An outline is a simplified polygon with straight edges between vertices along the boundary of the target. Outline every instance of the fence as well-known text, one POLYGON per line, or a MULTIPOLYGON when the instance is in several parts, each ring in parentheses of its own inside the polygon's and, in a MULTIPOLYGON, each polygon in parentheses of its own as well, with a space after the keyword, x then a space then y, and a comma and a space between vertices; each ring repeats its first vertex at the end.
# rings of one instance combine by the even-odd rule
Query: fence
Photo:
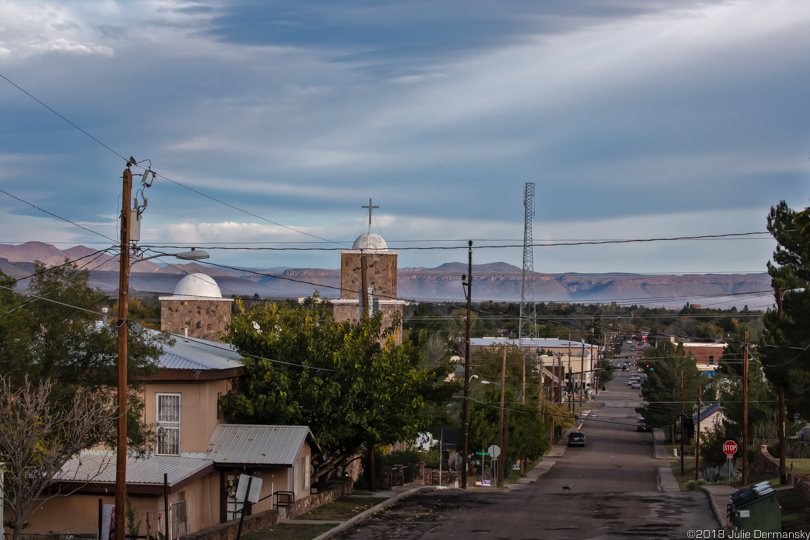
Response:
POLYGON ((188 523, 187 504, 185 500, 170 504, 170 512, 172 533, 171 540, 184 540, 188 534, 188 523))

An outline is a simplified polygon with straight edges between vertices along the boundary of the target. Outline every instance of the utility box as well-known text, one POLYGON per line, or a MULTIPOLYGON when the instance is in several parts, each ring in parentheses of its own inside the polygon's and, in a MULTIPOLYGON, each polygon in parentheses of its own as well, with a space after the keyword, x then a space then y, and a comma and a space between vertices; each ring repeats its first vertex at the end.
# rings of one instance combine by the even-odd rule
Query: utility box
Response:
POLYGON ((752 535, 756 532, 769 532, 780 533, 782 528, 781 519, 781 506, 770 483, 767 481, 731 494, 727 509, 729 521, 733 532, 746 532, 752 535))

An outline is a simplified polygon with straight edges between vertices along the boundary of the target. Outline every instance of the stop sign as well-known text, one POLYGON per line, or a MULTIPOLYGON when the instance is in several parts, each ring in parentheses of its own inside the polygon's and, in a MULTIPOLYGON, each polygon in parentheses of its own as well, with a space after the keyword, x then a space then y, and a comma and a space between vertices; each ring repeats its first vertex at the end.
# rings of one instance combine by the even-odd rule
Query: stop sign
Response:
POLYGON ((738 448, 736 442, 728 440, 723 445, 723 450, 726 455, 730 458, 736 453, 738 448))

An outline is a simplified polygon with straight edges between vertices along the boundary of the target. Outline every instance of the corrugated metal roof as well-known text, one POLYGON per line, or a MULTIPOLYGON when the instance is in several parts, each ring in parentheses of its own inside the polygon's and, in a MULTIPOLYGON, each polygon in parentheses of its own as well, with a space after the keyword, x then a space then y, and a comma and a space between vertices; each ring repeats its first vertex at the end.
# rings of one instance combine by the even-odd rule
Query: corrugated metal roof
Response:
MULTIPOLYGON (((205 454, 194 453, 177 456, 159 456, 149 453, 144 459, 128 455, 126 467, 126 484, 155 485, 163 485, 165 472, 168 476, 168 482, 171 486, 213 465, 213 461, 205 454)), ((70 460, 55 477, 56 481, 71 482, 115 483, 115 451, 86 450, 70 460)))
POLYGON ((230 463, 235 464, 278 465, 292 466, 303 444, 308 440, 314 444, 314 438, 308 427, 304 426, 242 425, 218 425, 210 439, 208 456, 218 464, 230 463))
POLYGON ((163 352, 158 361, 158 367, 165 369, 193 370, 197 371, 208 370, 223 370, 242 366, 242 357, 230 345, 201 339, 181 336, 174 334, 175 344, 171 346, 164 345, 163 352))

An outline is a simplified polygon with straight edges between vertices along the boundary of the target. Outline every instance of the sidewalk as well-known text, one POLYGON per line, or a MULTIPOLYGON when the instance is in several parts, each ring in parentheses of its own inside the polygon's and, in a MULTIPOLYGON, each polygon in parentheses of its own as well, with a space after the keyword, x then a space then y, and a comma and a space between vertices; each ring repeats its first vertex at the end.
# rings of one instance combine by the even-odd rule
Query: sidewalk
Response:
POLYGON ((364 497, 379 498, 381 502, 345 521, 309 520, 291 520, 284 518, 280 519, 280 523, 290 525, 321 524, 333 524, 336 526, 312 540, 326 540, 348 529, 382 509, 392 504, 405 497, 422 490, 428 490, 445 489, 445 488, 434 486, 427 486, 408 484, 408 485, 395 487, 389 490, 380 491, 370 495, 364 495, 364 497))
MULTIPOLYGON (((665 436, 663 431, 656 428, 653 432, 654 444, 654 459, 661 461, 656 466, 658 476, 659 490, 663 492, 680 492, 680 487, 672 471, 671 462, 668 458, 664 444, 665 436)), ((719 523, 729 533, 730 527, 726 513, 726 508, 729 501, 729 496, 738 490, 734 487, 718 485, 705 485, 700 488, 707 496, 710 507, 719 523)))

